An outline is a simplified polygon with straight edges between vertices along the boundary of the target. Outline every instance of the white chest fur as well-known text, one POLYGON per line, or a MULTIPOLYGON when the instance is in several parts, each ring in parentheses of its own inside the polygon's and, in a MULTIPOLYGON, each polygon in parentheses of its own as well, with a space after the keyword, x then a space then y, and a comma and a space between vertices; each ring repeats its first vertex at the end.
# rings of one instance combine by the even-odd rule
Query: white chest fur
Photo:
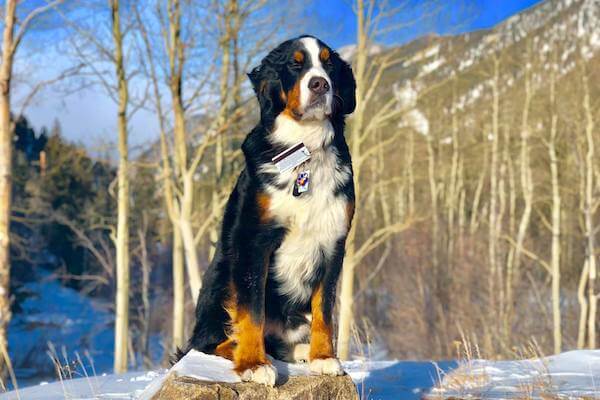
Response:
MULTIPOLYGON (((282 189, 271 186, 267 189, 270 196, 269 214, 274 218, 275 222, 286 228, 287 232, 283 242, 276 252, 275 261, 272 272, 280 285, 280 292, 299 302, 307 302, 312 294, 307 284, 318 266, 332 256, 337 241, 347 233, 347 200, 342 196, 335 196, 336 188, 351 179, 350 167, 340 165, 338 156, 333 146, 310 148, 312 154, 310 160, 301 168, 310 170, 310 187, 308 192, 296 197, 292 196, 292 188, 299 169, 289 171, 276 175, 277 184, 286 188, 282 189)), ((271 172, 274 166, 266 165, 261 169, 271 172)))

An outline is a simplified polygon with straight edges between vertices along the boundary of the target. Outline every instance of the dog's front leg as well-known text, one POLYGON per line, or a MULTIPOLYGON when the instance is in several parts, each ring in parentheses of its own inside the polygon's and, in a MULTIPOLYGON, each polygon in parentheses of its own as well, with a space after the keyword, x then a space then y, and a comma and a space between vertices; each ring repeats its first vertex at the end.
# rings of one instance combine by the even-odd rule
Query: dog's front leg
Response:
POLYGON ((316 287, 311 298, 311 311, 312 315, 310 347, 310 370, 315 373, 329 375, 341 375, 344 373, 340 362, 335 356, 333 345, 333 331, 332 316, 335 299, 336 286, 343 261, 344 247, 345 239, 339 241, 334 255, 332 259, 325 268, 325 273, 323 279, 316 287))
POLYGON ((265 308, 265 289, 269 255, 261 253, 260 246, 254 246, 250 243, 243 246, 240 260, 245 260, 234 273, 233 287, 235 302, 234 310, 230 310, 232 317, 234 338, 236 345, 233 354, 234 368, 243 381, 250 381, 273 386, 277 377, 276 369, 271 365, 266 356, 264 340, 265 308))

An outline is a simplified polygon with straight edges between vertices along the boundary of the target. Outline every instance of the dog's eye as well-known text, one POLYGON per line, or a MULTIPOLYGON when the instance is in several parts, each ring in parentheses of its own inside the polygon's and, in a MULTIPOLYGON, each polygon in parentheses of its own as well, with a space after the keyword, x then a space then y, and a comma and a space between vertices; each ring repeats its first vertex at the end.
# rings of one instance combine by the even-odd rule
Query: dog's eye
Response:
POLYGON ((329 49, 323 47, 319 54, 319 57, 322 63, 327 66, 331 66, 332 65, 331 56, 329 49))
POLYGON ((303 66, 304 60, 304 55, 301 51, 297 51, 293 53, 292 66, 295 68, 299 68, 303 66))

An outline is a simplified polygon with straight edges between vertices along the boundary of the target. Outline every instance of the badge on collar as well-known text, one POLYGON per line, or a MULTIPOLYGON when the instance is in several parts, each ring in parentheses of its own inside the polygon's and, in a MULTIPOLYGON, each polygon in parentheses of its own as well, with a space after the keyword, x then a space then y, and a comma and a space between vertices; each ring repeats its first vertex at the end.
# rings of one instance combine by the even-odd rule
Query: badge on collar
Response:
POLYGON ((282 173, 297 167, 311 158, 311 155, 307 147, 303 143, 299 143, 285 150, 272 158, 272 162, 275 164, 278 169, 279 173, 282 173))
POLYGON ((309 190, 310 176, 310 170, 301 170, 298 174, 293 189, 293 196, 297 197, 309 190))

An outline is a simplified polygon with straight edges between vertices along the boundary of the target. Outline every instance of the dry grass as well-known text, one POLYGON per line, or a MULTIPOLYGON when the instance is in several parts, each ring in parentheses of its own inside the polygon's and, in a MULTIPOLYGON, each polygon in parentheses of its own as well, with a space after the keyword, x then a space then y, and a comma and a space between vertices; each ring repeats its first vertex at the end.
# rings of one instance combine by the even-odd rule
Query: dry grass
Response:
MULTIPOLYGON (((17 381, 7 348, 5 344, 0 345, 0 352, 2 353, 2 357, 6 366, 14 388, 16 395, 19 400, 21 399, 17 381)), ((5 391, 6 389, 6 385, 2 381, 2 386, 5 391)))
POLYGON ((98 385, 93 359, 87 351, 83 354, 88 362, 91 369, 90 374, 79 353, 75 352, 75 359, 70 360, 64 345, 61 349, 60 356, 53 343, 49 342, 47 353, 54 365, 57 377, 61 385, 65 399, 70 399, 74 397, 70 392, 68 386, 68 381, 77 378, 85 378, 87 382, 94 399, 96 398, 98 385))
MULTIPOLYGON (((493 381, 485 369, 476 365, 475 360, 485 359, 481 354, 479 346, 462 334, 461 341, 455 342, 457 358, 459 362, 459 367, 444 377, 438 376, 438 383, 431 393, 423 398, 429 400, 440 400, 485 398, 486 392, 490 390, 489 384, 493 381)), ((546 400, 563 399, 556 392, 557 387, 550 374, 548 362, 545 355, 536 341, 532 339, 529 343, 515 350, 515 359, 530 363, 530 368, 536 372, 528 379, 517 386, 518 391, 513 394, 511 398, 529 400, 536 398, 546 400)), ((582 396, 581 400, 589 400, 582 396)))

